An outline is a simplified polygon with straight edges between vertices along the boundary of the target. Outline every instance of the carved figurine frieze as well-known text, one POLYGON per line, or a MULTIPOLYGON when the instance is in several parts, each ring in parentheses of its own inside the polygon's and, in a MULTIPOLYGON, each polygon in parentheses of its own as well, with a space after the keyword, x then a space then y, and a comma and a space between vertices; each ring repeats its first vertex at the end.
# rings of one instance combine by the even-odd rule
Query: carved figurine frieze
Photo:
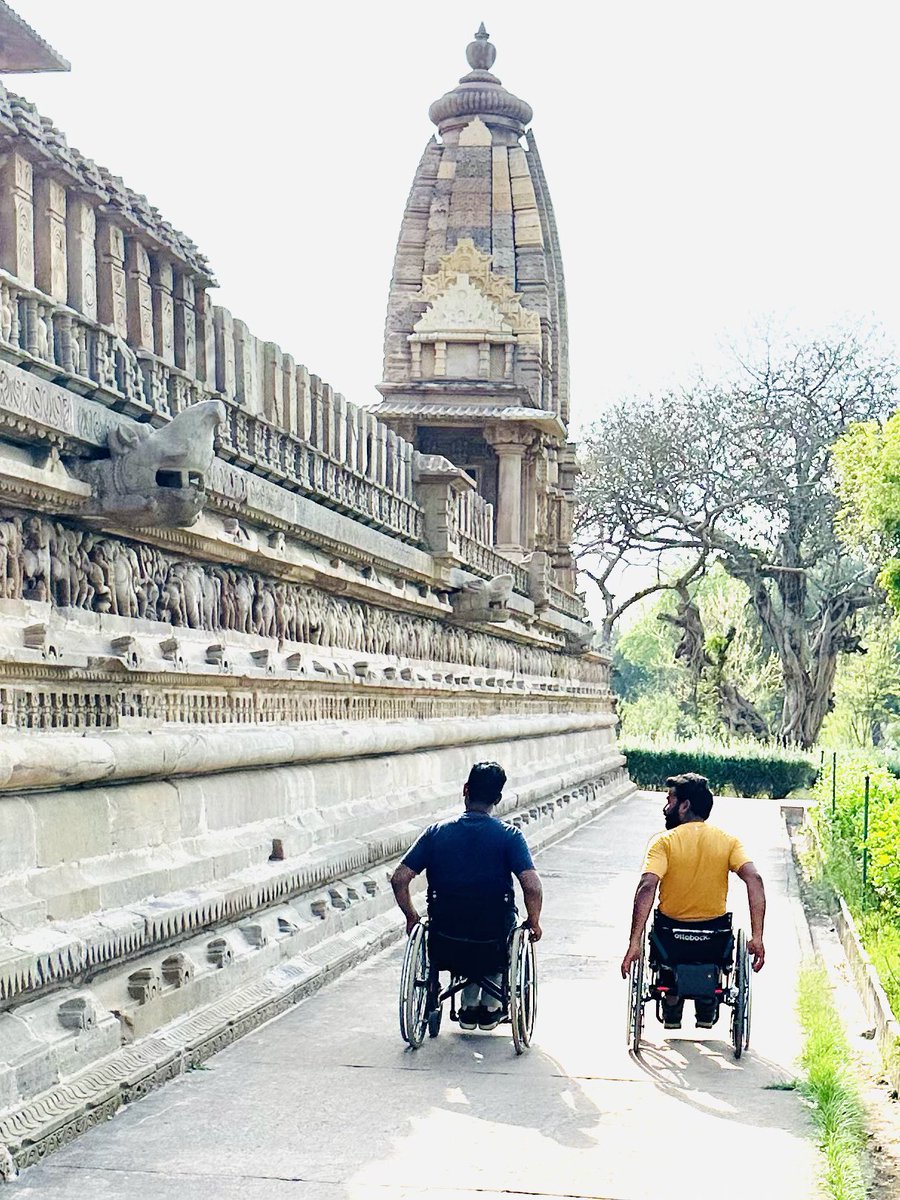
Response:
MULTIPOLYGON (((283 648, 295 644, 356 651, 361 656, 382 655, 560 678, 585 677, 585 667, 576 665, 568 655, 589 650, 592 629, 568 636, 567 654, 514 643, 467 626, 507 620, 513 577, 501 574, 488 581, 472 580, 464 589, 449 593, 454 612, 450 621, 418 616, 324 592, 304 584, 277 581, 234 566, 202 563, 170 554, 151 546, 83 529, 60 520, 0 511, 0 598, 45 601, 59 607, 161 622, 173 627, 208 631, 225 647, 227 631, 264 636, 283 648)), ((161 654, 180 669, 184 663, 176 638, 161 639, 161 654)))
POLYGON ((138 423, 111 430, 108 438, 109 458, 88 462, 73 462, 72 472, 92 486, 93 495, 82 515, 109 517, 136 528, 153 525, 168 527, 187 527, 195 522, 205 501, 204 480, 214 460, 214 434, 225 418, 224 405, 217 399, 191 405, 161 429, 138 423))

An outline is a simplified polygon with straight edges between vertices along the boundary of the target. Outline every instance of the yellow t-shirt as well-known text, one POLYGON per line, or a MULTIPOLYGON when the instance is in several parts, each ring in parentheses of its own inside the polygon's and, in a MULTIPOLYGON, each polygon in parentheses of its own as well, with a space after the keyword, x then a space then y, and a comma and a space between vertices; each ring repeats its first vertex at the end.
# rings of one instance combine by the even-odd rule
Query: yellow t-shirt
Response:
POLYGON ((692 821, 657 835, 649 845, 643 869, 644 873, 651 872, 661 878, 659 908, 666 916, 678 920, 702 920, 723 915, 726 910, 729 871, 737 871, 750 860, 738 839, 722 830, 703 821, 692 821))

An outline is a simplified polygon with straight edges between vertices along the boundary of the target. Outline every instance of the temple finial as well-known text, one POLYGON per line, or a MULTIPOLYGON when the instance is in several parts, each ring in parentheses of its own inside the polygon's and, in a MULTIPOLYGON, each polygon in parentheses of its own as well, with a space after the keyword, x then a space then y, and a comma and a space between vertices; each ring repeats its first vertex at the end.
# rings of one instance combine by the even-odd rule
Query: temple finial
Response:
POLYGON ((496 50, 490 41, 483 21, 475 35, 475 40, 469 43, 466 49, 466 57, 471 70, 482 70, 489 71, 493 65, 496 57, 496 50))

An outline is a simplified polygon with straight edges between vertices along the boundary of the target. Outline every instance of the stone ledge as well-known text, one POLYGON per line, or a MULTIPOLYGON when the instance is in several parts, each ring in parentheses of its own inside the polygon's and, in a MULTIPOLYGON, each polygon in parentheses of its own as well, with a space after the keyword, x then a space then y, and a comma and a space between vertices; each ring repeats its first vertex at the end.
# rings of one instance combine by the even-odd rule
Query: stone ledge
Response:
MULTIPOLYGON (((396 912, 381 914, 363 925, 339 933, 312 951, 293 957, 267 973, 264 978, 124 1049, 0 1118, 0 1164, 7 1163, 6 1175, 0 1168, 0 1179, 41 1160, 45 1155, 112 1116, 119 1109, 197 1065, 216 1052, 281 1013, 358 963, 399 940, 403 933, 396 912)), ((548 812, 536 817, 539 828, 528 834, 532 850, 539 850, 564 836, 636 790, 627 777, 610 795, 602 796, 561 822, 548 812)))
POLYGON ((874 1022, 877 1042, 882 1056, 890 1089, 896 1094, 900 1094, 900 1023, 894 1014, 877 972, 861 941, 855 922, 842 897, 838 896, 838 905, 834 915, 835 925, 850 966, 855 983, 869 1019, 874 1022))
MULTIPOLYGON (((251 918, 276 906, 306 898, 314 902, 316 889, 328 889, 343 877, 375 869, 404 852, 419 833, 424 821, 440 820, 456 809, 412 815, 345 842, 298 855, 286 861, 246 868, 224 879, 217 878, 214 865, 210 881, 69 921, 59 921, 24 932, 0 944, 0 1001, 5 1006, 114 968, 126 961, 174 949, 207 928, 251 918)), ((614 753, 563 773, 548 787, 546 782, 519 790, 502 803, 500 814, 521 828, 552 813, 588 782, 612 776, 624 766, 624 758, 614 753)))
POLYGON ((423 721, 412 727, 405 722, 361 721, 350 727, 341 722, 310 726, 175 730, 165 729, 142 733, 128 732, 36 735, 32 733, 12 733, 0 741, 0 786, 6 793, 27 790, 48 790, 100 783, 118 783, 162 776, 167 778, 300 763, 323 762, 402 752, 406 753, 447 746, 504 741, 607 728, 617 724, 613 713, 600 712, 585 714, 493 717, 488 728, 467 719, 423 721))

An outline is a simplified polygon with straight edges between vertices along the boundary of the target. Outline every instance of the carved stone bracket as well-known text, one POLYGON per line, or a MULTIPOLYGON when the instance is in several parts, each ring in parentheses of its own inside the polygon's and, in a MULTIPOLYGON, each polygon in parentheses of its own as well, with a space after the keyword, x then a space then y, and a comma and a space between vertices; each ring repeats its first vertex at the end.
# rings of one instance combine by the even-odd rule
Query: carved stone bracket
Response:
POLYGON ((485 623, 502 622, 508 620, 511 614, 507 605, 512 593, 513 578, 511 574, 503 574, 488 581, 474 580, 468 583, 460 590, 451 595, 454 621, 466 623, 485 623))

